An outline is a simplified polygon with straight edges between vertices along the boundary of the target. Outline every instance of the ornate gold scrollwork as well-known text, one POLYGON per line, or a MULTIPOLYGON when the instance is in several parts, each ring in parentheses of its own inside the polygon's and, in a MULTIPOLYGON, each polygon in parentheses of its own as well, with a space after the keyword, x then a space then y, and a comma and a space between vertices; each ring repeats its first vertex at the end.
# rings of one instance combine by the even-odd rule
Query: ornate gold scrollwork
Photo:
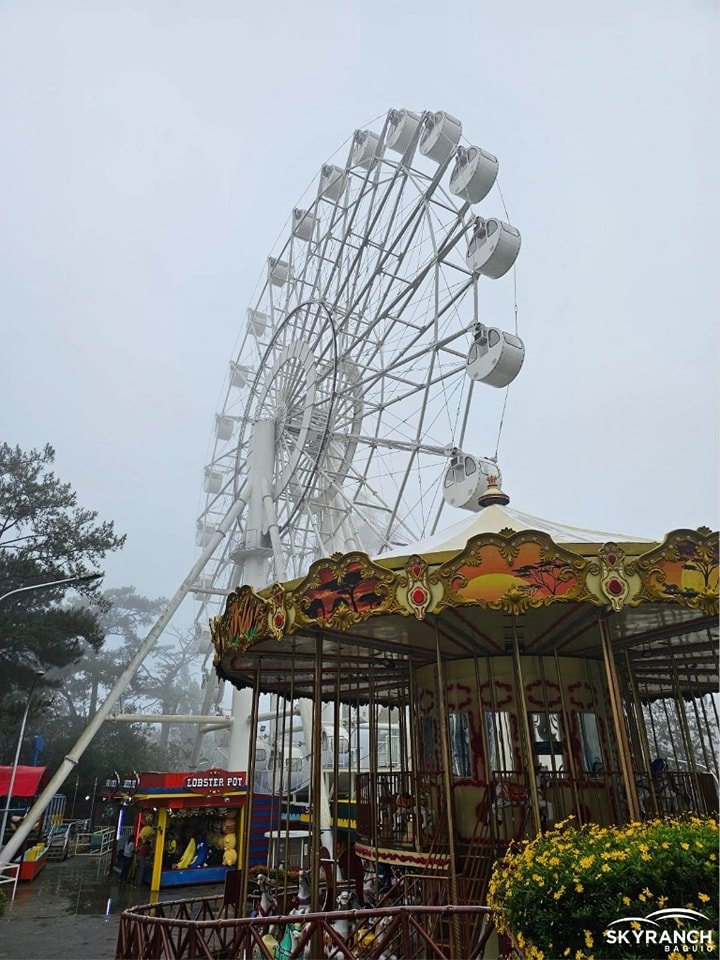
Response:
POLYGON ((712 532, 706 527, 700 527, 697 531, 682 529, 670 532, 660 546, 627 563, 627 574, 638 574, 642 587, 632 601, 632 606, 643 602, 660 602, 677 604, 712 615, 718 615, 718 573, 719 557, 718 534, 712 532))
POLYGON ((586 588, 585 577, 589 561, 556 545, 548 535, 537 531, 504 531, 499 534, 481 534, 471 539, 463 552, 434 571, 429 578, 430 584, 441 583, 444 591, 432 612, 437 613, 446 607, 472 604, 519 615, 527 610, 558 602, 579 601, 599 602, 586 588))
POLYGON ((224 614, 220 617, 216 631, 220 636, 220 642, 223 653, 230 651, 244 651, 256 640, 265 636, 268 628, 268 602, 258 596, 252 587, 244 584, 229 595, 224 614))
POLYGON ((428 565, 424 558, 418 555, 413 555, 407 561, 404 568, 404 574, 398 578, 398 594, 401 600, 405 602, 418 620, 423 620, 430 604, 432 599, 432 591, 430 585, 428 573, 428 565))
POLYGON ((397 574, 375 563, 365 553, 353 552, 336 558, 322 559, 312 564, 307 577, 287 595, 287 606, 292 610, 295 630, 304 626, 326 626, 344 631, 353 624, 373 616, 395 612, 399 609, 396 598, 397 574))

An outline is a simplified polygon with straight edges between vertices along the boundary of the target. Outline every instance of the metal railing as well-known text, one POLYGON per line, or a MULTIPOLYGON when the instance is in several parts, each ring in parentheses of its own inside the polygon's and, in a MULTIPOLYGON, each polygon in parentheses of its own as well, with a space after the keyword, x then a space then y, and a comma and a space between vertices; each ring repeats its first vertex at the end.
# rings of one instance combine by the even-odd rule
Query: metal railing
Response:
POLYGON ((163 902, 132 908, 122 913, 115 960, 156 960, 192 958, 235 960, 251 957, 272 960, 278 943, 285 944, 289 960, 301 960, 308 946, 313 957, 331 956, 337 960, 377 960, 394 954, 409 960, 445 960, 452 958, 475 960, 482 955, 485 938, 481 926, 491 916, 485 906, 449 906, 402 905, 381 909, 346 910, 262 918, 230 917, 221 897, 203 899, 163 902))
POLYGON ((16 862, 10 863, 0 862, 0 886, 5 885, 12 884, 12 893, 10 899, 13 900, 15 899, 20 870, 20 863, 16 862))

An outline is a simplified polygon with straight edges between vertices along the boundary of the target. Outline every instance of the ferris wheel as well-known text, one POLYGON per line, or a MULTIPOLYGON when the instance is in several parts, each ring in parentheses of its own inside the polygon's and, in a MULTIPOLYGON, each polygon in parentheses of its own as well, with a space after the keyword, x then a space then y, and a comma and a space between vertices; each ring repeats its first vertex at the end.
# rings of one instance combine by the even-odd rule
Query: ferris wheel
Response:
POLYGON ((461 122, 446 112, 417 112, 391 109, 378 129, 356 129, 345 158, 323 164, 309 200, 292 210, 285 241, 267 258, 257 296, 248 308, 238 350, 229 365, 204 478, 203 508, 197 523, 197 546, 204 547, 232 504, 242 501, 237 523, 208 563, 197 587, 203 601, 243 580, 257 586, 301 576, 316 557, 358 549, 376 556, 433 532, 446 506, 474 509, 495 463, 482 457, 468 436, 474 384, 505 388, 520 371, 525 351, 516 329, 504 330, 481 309, 480 281, 500 278, 512 268, 520 248, 520 234, 505 218, 480 216, 478 206, 495 186, 499 161, 490 151, 463 141, 461 122))

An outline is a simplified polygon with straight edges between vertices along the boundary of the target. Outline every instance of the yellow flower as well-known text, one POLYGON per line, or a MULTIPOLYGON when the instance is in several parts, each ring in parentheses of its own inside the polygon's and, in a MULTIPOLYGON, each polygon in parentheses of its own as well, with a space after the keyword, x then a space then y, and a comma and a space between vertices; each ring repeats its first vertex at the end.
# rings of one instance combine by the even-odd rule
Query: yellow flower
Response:
POLYGON ((610 872, 611 869, 610 866, 606 863, 602 865, 602 872, 605 873, 610 872))
POLYGON ((668 901, 668 898, 664 896, 660 896, 659 898, 658 896, 658 904, 661 908, 665 906, 665 905, 668 901))
POLYGON ((594 944, 592 933, 590 930, 585 929, 584 931, 585 943, 586 947, 592 947, 594 944))
POLYGON ((707 894, 701 893, 699 893, 698 896, 700 900, 704 903, 705 903, 709 902, 711 898, 707 894))
POLYGON ((689 843, 685 842, 683 842, 679 845, 685 850, 689 850, 689 843))
POLYGON ((640 858, 644 861, 649 861, 652 859, 650 854, 648 853, 642 853, 640 858))
POLYGON ((570 949, 569 947, 564 950, 563 956, 567 957, 570 953, 571 951, 571 947, 570 949))
POLYGON ((594 856, 586 856, 581 858, 579 862, 582 868, 587 868, 591 867, 594 862, 594 856))
POLYGON ((640 893, 638 899, 642 902, 646 902, 647 899, 644 893, 640 893))
POLYGON ((628 907, 631 903, 631 899, 627 896, 623 896, 622 901, 623 899, 623 904, 628 907))
POLYGON ((631 924, 631 928, 635 930, 639 930, 641 929, 640 924, 636 921, 632 921, 631 924))
POLYGON ((582 883, 576 883, 575 888, 576 892, 581 893, 584 891, 584 887, 582 883))
POLYGON ((642 893, 645 894, 648 898, 653 899, 653 894, 647 887, 643 889, 642 893))

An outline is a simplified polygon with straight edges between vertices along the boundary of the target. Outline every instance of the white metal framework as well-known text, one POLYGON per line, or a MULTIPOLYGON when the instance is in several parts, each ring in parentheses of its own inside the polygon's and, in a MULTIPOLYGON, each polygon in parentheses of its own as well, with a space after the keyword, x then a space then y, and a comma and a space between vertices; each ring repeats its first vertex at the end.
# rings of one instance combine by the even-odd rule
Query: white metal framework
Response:
MULTIPOLYGON (((245 512, 206 566, 197 590, 199 624, 206 622, 214 598, 242 580, 257 585, 302 575, 316 557, 360 548, 376 555, 420 538, 435 529, 448 496, 447 465, 465 442, 474 383, 485 375, 469 364, 469 349, 478 350, 479 277, 499 277, 512 267, 520 246, 520 233, 504 221, 478 217, 477 206, 495 184, 498 160, 482 148, 460 146, 461 123, 449 114, 390 110, 380 131, 356 130, 343 167, 330 162, 321 167, 312 201, 292 211, 287 238, 276 254, 268 258, 259 294, 248 311, 239 349, 229 368, 204 481, 205 502, 197 525, 198 546, 205 546, 241 490, 249 490, 245 512)), ((488 384, 505 386, 518 372, 522 354, 509 375, 493 384, 496 359, 488 366, 488 384)))

